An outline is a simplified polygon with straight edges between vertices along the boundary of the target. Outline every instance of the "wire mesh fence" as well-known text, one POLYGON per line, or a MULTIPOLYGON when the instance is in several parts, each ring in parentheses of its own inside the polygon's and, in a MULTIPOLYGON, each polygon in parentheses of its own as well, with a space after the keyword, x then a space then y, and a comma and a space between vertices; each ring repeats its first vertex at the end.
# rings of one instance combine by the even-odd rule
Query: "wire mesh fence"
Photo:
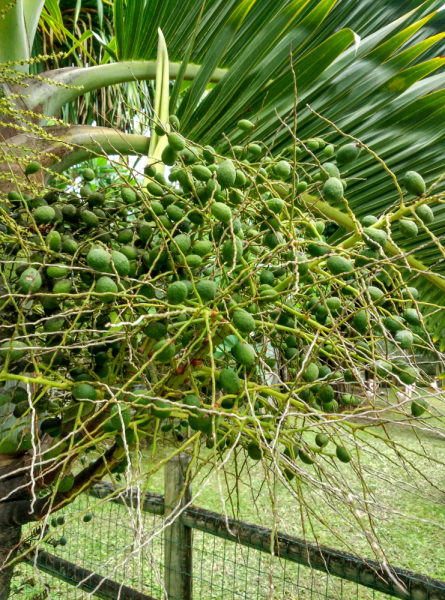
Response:
MULTIPOLYGON (((183 512, 176 522, 183 529, 192 528, 194 536, 179 538, 179 552, 189 553, 192 558, 190 572, 177 574, 191 576, 190 597, 194 600, 236 600, 287 599, 328 600, 382 599, 386 594, 419 600, 437 600, 445 598, 445 583, 397 569, 390 578, 379 572, 377 563, 361 560, 348 554, 319 548, 280 534, 279 539, 274 539, 269 530, 244 523, 227 522, 223 515, 193 507, 183 512), (270 553, 272 538, 275 556, 270 553), (191 540, 190 547, 184 547, 191 540)), ((106 599, 145 600, 168 598, 172 600, 187 600, 183 597, 168 594, 164 585, 167 569, 181 569, 180 565, 165 561, 165 540, 168 534, 162 496, 151 494, 140 511, 131 508, 128 496, 98 504, 98 499, 111 491, 103 488, 96 490, 93 497, 83 493, 62 516, 66 523, 58 527, 56 539, 51 544, 41 544, 37 554, 18 567, 19 574, 11 597, 15 600, 38 600, 45 598, 81 600, 94 596, 106 599), (82 519, 91 510, 93 517, 88 523, 82 519)))

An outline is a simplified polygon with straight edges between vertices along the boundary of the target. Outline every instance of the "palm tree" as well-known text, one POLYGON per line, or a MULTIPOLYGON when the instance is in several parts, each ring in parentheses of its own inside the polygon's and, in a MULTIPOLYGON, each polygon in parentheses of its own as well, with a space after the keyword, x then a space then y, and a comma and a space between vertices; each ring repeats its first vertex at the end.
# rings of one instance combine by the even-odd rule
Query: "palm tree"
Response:
MULTIPOLYGON (((284 153, 293 138, 284 124, 276 135, 276 120, 292 118, 296 93, 298 101, 297 135, 302 141, 319 136, 335 145, 343 139, 341 131, 367 145, 383 160, 377 163, 369 153, 363 154, 348 171, 348 207, 308 198, 315 209, 339 226, 330 241, 342 240, 346 230, 355 230, 353 218, 382 213, 399 199, 392 175, 401 176, 411 168, 421 173, 430 185, 444 172, 443 141, 445 134, 444 101, 443 13, 438 12, 443 0, 416 1, 406 13, 406 2, 372 4, 359 0, 283 0, 271 3, 267 0, 217 0, 204 4, 195 0, 180 3, 137 0, 115 0, 112 15, 104 4, 104 16, 98 11, 90 23, 100 31, 100 41, 85 31, 82 43, 92 42, 81 50, 75 35, 68 35, 82 13, 77 8, 92 8, 95 2, 77 3, 72 21, 68 23, 68 3, 60 2, 61 13, 54 4, 40 0, 0 0, 0 64, 9 64, 10 74, 2 83, 3 93, 15 102, 16 111, 0 121, 1 148, 10 158, 0 166, 4 174, 11 167, 19 181, 23 176, 19 165, 37 152, 48 178, 93 156, 115 153, 148 155, 151 137, 136 127, 132 116, 138 113, 145 128, 153 120, 152 95, 157 68, 156 53, 159 26, 164 32, 170 58, 170 112, 179 115, 182 135, 209 145, 225 140, 217 149, 223 153, 243 140, 245 134, 235 127, 238 119, 248 117, 256 121, 256 139, 276 153, 284 153), (45 26, 59 36, 55 49, 63 48, 64 40, 72 40, 73 50, 69 57, 59 58, 59 66, 39 73, 29 65, 34 53, 45 47, 45 26), (122 118, 106 94, 118 86, 120 97, 129 104, 130 117, 122 118), (89 98, 93 111, 68 110, 80 97, 89 98), (99 114, 107 127, 84 124, 99 114), (62 116, 69 126, 54 122, 62 116)), ((393 241, 406 249, 408 268, 421 275, 424 301, 441 305, 445 283, 442 277, 444 266, 436 244, 425 232, 412 240, 404 240, 396 233, 393 241)), ((1 506, 0 563, 20 539, 20 497, 1 506)), ((432 232, 436 239, 443 235, 443 210, 438 198, 432 232)), ((3 571, 0 580, 0 597, 7 598, 11 572, 3 571)), ((441 331, 445 315, 436 311, 429 324, 441 331)), ((14 472, 22 457, 17 457, 2 468, 1 475, 14 472)), ((8 192, 15 184, 3 176, 0 192, 8 192)), ((7 481, 0 484, 1 496, 6 496, 14 483, 7 481)), ((387 250, 398 254, 396 244, 387 250)), ((443 190, 440 181, 435 190, 443 190)))

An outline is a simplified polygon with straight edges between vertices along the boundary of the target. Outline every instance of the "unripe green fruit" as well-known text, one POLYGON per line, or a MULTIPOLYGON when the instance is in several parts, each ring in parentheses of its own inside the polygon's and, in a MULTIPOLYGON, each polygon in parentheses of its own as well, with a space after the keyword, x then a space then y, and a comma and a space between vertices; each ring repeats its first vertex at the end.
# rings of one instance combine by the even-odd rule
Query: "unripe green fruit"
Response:
POLYGON ((235 327, 241 332, 247 334, 252 332, 256 329, 254 318, 246 311, 240 308, 236 308, 233 313, 232 319, 235 327))
POLYGON ((354 314, 353 321, 354 328, 357 329, 358 332, 363 333, 368 329, 368 327, 367 312, 364 310, 360 310, 354 314))
POLYGON ((199 240, 192 246, 192 251, 199 256, 203 257, 209 254, 213 249, 213 245, 211 241, 209 240, 199 240))
POLYGON ((111 405, 111 415, 110 424, 114 430, 121 431, 126 429, 130 423, 131 419, 130 407, 123 403, 120 403, 111 405))
POLYGON ((420 206, 415 209, 416 214, 423 223, 424 225, 428 225, 434 221, 434 214, 430 207, 425 204, 420 206))
POLYGON ((340 298, 338 297, 331 297, 326 299, 326 304, 329 309, 332 310, 336 311, 340 309, 342 303, 340 298))
POLYGON ((161 159, 164 164, 168 166, 173 166, 176 162, 178 158, 178 153, 174 151, 174 149, 168 144, 169 145, 165 146, 161 154, 161 159))
POLYGON ((293 347, 289 347, 285 349, 285 356, 286 360, 292 360, 298 355, 298 351, 297 348, 293 347))
POLYGON ((176 352, 175 344, 169 341, 164 339, 159 341, 153 348, 153 354, 158 353, 154 359, 162 363, 168 363, 174 356, 176 352))
MULTIPOLYGON (((146 223, 141 223, 138 227, 138 229, 137 229, 139 237, 144 244, 146 244, 151 237, 153 233, 153 230, 151 226, 146 223)), ((130 230, 128 231, 131 233, 131 237, 132 235, 132 231, 130 230)), ((136 260, 137 256, 133 258, 136 260)), ((131 239, 127 241, 131 241, 132 238, 131 239)), ((130 260, 128 256, 126 257, 130 260)), ((130 236, 126 236, 126 238, 128 237, 130 236)))
POLYGON ((328 258, 326 263, 329 271, 334 275, 338 276, 353 271, 353 266, 349 260, 341 256, 333 256, 328 258))
POLYGON ((315 438, 315 444, 321 448, 325 447, 328 443, 329 442, 329 438, 328 435, 320 433, 318 433, 315 438))
POLYGON ((211 206, 211 213, 215 218, 223 223, 227 223, 231 220, 232 216, 232 212, 230 208, 226 204, 219 202, 214 202, 211 206))
POLYGON ((314 362, 308 364, 303 375, 304 379, 310 382, 314 382, 318 378, 319 374, 319 369, 315 362, 314 364, 314 362))
POLYGON ((172 205, 168 207, 166 212, 168 216, 173 222, 177 223, 183 220, 185 216, 185 213, 183 209, 176 205, 172 205))
POLYGON ((206 182, 207 182, 212 178, 212 174, 211 170, 207 167, 203 165, 196 165, 192 167, 192 173, 193 177, 199 181, 206 182))
POLYGON ((173 130, 178 131, 179 131, 180 127, 180 123, 179 118, 175 115, 173 114, 169 116, 169 121, 171 126, 173 130))
POLYGON ((399 223, 399 230, 402 236, 408 240, 417 236, 418 234, 418 228, 415 222, 407 219, 402 219, 399 223))
POLYGON ((199 295, 201 299, 204 303, 208 302, 214 299, 217 289, 217 285, 214 281, 206 280, 201 280, 196 283, 196 290, 199 295))
POLYGON ((245 343, 239 343, 232 347, 232 356, 234 357, 235 361, 244 366, 249 367, 253 365, 255 361, 255 354, 253 348, 249 344, 245 343))
POLYGON ((168 286, 167 291, 167 299, 170 304, 179 304, 183 303, 186 299, 188 295, 188 291, 187 287, 183 282, 179 281, 175 281, 168 286))
POLYGON ((419 296, 419 293, 417 289, 413 287, 407 287, 402 293, 404 297, 408 297, 413 296, 411 297, 415 300, 418 300, 419 296))
POLYGON ((345 463, 349 463, 351 460, 351 458, 347 450, 342 446, 337 446, 336 449, 336 453, 337 457, 341 462, 345 463))
POLYGON ((55 283, 52 290, 53 294, 67 294, 71 292, 72 287, 72 283, 70 280, 66 279, 61 279, 55 283))
POLYGON ((241 240, 235 236, 235 243, 233 239, 228 239, 224 244, 222 248, 222 256, 225 262, 231 265, 235 261, 237 263, 241 261, 243 253, 243 246, 241 240))
POLYGON ((226 393, 234 395, 238 394, 241 389, 241 382, 239 377, 237 373, 232 369, 226 367, 221 370, 220 377, 220 383, 222 387, 226 393))
POLYGON ((426 190, 425 182, 421 176, 417 172, 413 171, 409 171, 405 174, 404 183, 405 188, 408 193, 416 196, 420 196, 424 194, 426 190))
POLYGON ((375 216, 371 215, 366 215, 361 221, 363 227, 370 227, 375 224, 378 220, 375 216))
POLYGON ((135 202, 137 198, 136 192, 131 188, 129 187, 123 187, 121 190, 121 197, 124 201, 127 204, 131 204, 135 202))
POLYGON ((331 177, 324 183, 322 191, 325 199, 329 202, 338 202, 342 199, 344 191, 343 185, 339 178, 331 177))
POLYGON ((307 189, 308 185, 306 181, 302 181, 298 183, 296 190, 297 194, 301 194, 305 192, 307 189))
POLYGON ((272 171, 274 175, 278 178, 282 180, 284 180, 288 178, 291 172, 291 166, 287 161, 283 160, 281 160, 273 167, 272 171))
POLYGON ((378 251, 369 249, 365 249, 358 252, 359 256, 355 257, 355 266, 361 268, 362 268, 379 260, 380 256, 378 251))
POLYGON ((157 340, 164 338, 167 332, 167 328, 164 323, 157 321, 159 322, 153 322, 148 324, 144 331, 145 335, 150 338, 157 340))
POLYGON ((384 249, 387 243, 387 235, 385 231, 378 229, 365 227, 363 230, 363 240, 368 248, 373 250, 377 250, 384 249))
POLYGON ((384 292, 379 288, 375 286, 368 286, 367 291, 370 297, 371 302, 376 303, 384 296, 384 292))
POLYGON ((394 337, 396 341, 400 346, 401 348, 405 350, 409 349, 412 345, 413 341, 413 334, 408 330, 397 331, 394 337))
POLYGON ((221 185, 222 189, 233 187, 235 182, 236 176, 236 171, 235 167, 233 163, 230 159, 226 159, 221 163, 217 169, 216 174, 218 182, 221 185))
POLYGON ((404 311, 403 316, 407 323, 411 324, 409 325, 417 326, 421 325, 421 321, 418 314, 417 310, 413 308, 409 308, 404 311))
POLYGON ((411 414, 415 417, 420 417, 428 408, 428 403, 423 398, 419 398, 414 401, 412 401, 411 406, 411 414))
POLYGON ((243 120, 238 121, 237 125, 239 129, 245 133, 249 133, 253 130, 254 126, 254 124, 250 121, 246 119, 241 119, 243 120))
POLYGON ((398 365, 396 369, 395 368, 395 373, 405 385, 411 385, 416 382, 419 377, 419 373, 416 369, 405 364, 401 364, 403 365, 398 365))
POLYGON ((41 224, 45 224, 49 223, 54 220, 56 216, 56 212, 52 207, 48 206, 39 206, 34 212, 34 216, 36 223, 41 224))
POLYGON ((254 441, 252 441, 248 444, 247 448, 247 452, 249 457, 253 460, 257 461, 261 459, 263 455, 263 453, 258 443, 254 441))
POLYGON ((272 199, 266 201, 267 208, 273 213, 279 215, 283 210, 284 204, 283 200, 276 198, 272 198, 272 199))
POLYGON ((402 317, 396 315, 394 316, 389 316, 384 318, 383 321, 384 326, 391 332, 395 332, 403 330, 403 323, 404 321, 402 317))
POLYGON ((274 232, 269 230, 264 235, 262 240, 264 245, 268 248, 272 250, 278 246, 285 243, 285 241, 282 235, 278 232, 274 232))
MULTIPOLYGON (((74 484, 74 476, 71 474, 69 474, 65 476, 58 482, 57 491, 64 493, 70 491, 74 484)), ((59 543, 62 545, 66 545, 67 541, 65 537, 65 543, 62 543, 62 537, 59 543)))
POLYGON ((321 181, 325 182, 330 178, 336 178, 340 180, 340 172, 338 168, 335 164, 328 162, 322 164, 322 170, 320 170, 320 175, 321 181))
POLYGON ((323 256, 329 253, 330 249, 325 242, 319 242, 317 243, 312 243, 308 244, 307 250, 309 254, 310 255, 318 258, 323 256))
POLYGON ((313 139, 309 139, 305 144, 308 150, 312 152, 315 152, 319 147, 319 143, 317 140, 313 139))
POLYGON ((169 417, 172 409, 171 404, 165 401, 161 400, 155 400, 151 409, 151 413, 157 418, 161 419, 165 419, 169 417))
POLYGON ((350 163, 354 161, 359 156, 361 149, 359 145, 355 143, 350 143, 352 144, 347 144, 343 146, 337 151, 336 158, 337 164, 341 165, 350 163))
POLYGON ((82 172, 82 176, 85 181, 92 181, 95 179, 95 175, 94 171, 90 168, 84 168, 82 172))
POLYGON ((67 267, 51 266, 47 268, 46 273, 48 277, 57 279, 58 278, 64 278, 69 274, 69 270, 67 267))
POLYGON ((115 269, 119 276, 124 277, 128 276, 130 269, 130 263, 127 257, 122 253, 118 251, 111 251, 111 258, 115 269))
POLYGON ((335 149, 333 145, 329 144, 324 148, 323 152, 323 156, 327 158, 331 158, 334 154, 335 153, 335 149))
POLYGON ((117 285, 112 278, 105 276, 101 276, 97 281, 95 287, 95 292, 99 294, 106 294, 103 296, 99 296, 98 298, 101 302, 108 303, 112 302, 115 298, 113 294, 117 294, 118 290, 117 285))
POLYGON ((42 279, 40 273, 36 269, 32 268, 28 268, 21 274, 19 282, 21 287, 22 293, 26 294, 31 293, 35 293, 41 288, 42 284, 42 279))
POLYGON ((86 259, 89 266, 93 269, 100 272, 108 272, 108 268, 111 262, 111 258, 110 254, 106 251, 102 249, 92 249, 88 254, 86 259))
POLYGON ((58 251, 61 244, 61 237, 58 231, 51 231, 48 235, 46 239, 47 244, 51 251, 58 251))
POLYGON ((186 146, 186 142, 184 138, 177 133, 173 132, 169 134, 168 139, 168 144, 174 152, 180 152, 184 150, 186 146))
POLYGON ((72 388, 72 394, 74 398, 78 401, 82 401, 86 400, 95 401, 97 396, 96 391, 90 384, 86 383, 82 383, 72 388))
POLYGON ((130 229, 123 229, 118 233, 117 238, 118 243, 123 244, 125 244, 131 242, 133 238, 133 231, 130 229))
POLYGON ((80 213, 80 217, 84 224, 88 227, 94 228, 99 226, 99 220, 97 216, 93 212, 86 210, 82 210, 80 213))
POLYGON ((36 173, 40 170, 40 166, 41 167, 39 163, 35 161, 31 161, 33 162, 28 163, 25 168, 25 174, 27 175, 31 175, 36 173))
POLYGON ((161 197, 163 194, 163 190, 161 186, 157 183, 153 182, 148 182, 147 187, 147 191, 153 196, 157 197, 161 197))
POLYGON ((187 265, 192 269, 197 269, 201 266, 202 262, 202 258, 198 255, 194 254, 187 255, 185 260, 187 265))

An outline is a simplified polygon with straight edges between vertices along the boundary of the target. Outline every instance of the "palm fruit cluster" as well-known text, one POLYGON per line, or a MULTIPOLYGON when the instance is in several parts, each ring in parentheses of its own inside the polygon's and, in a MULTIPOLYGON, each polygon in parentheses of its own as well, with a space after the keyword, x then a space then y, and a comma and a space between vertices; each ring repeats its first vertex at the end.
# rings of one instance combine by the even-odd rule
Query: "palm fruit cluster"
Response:
MULTIPOLYGON (((403 259, 390 260, 385 251, 394 227, 409 235, 433 221, 422 177, 413 171, 405 174, 405 210, 383 216, 370 215, 355 224, 356 232, 335 242, 336 222, 310 209, 317 198, 329 206, 344 201, 348 179, 342 174, 363 150, 359 143, 343 143, 337 148, 320 138, 296 142, 279 157, 253 140, 255 126, 248 120, 238 122, 248 141, 222 156, 213 148, 188 141, 181 134, 178 119, 170 117, 171 128, 158 127, 158 133, 168 137, 161 159, 100 189, 93 168, 83 168, 81 184, 49 186, 33 196, 16 188, 1 203, 1 375, 5 385, 0 391, 1 430, 0 453, 28 450, 32 444, 31 423, 38 423, 34 434, 53 438, 45 460, 86 452, 97 444, 115 441, 123 456, 142 439, 163 436, 176 446, 196 439, 219 452, 236 443, 245 448, 253 461, 268 457, 268 443, 277 435, 281 445, 281 471, 290 481, 302 466, 326 457, 348 463, 354 453, 348 437, 329 424, 368 405, 363 382, 370 378, 394 389, 425 380, 425 374, 413 363, 413 349, 428 344, 416 289, 405 275, 403 259)), ((419 418, 428 406, 420 398, 397 409, 419 418)), ((57 481, 65 492, 75 482, 68 469, 57 481)), ((126 457, 113 471, 123 473, 127 466, 126 457)))

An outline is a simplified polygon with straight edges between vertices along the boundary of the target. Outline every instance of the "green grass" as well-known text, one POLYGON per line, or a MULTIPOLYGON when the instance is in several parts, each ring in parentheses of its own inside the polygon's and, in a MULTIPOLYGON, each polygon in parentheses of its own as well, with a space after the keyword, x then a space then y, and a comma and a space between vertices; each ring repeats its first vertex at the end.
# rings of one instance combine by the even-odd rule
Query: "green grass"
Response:
MULTIPOLYGON (((369 510, 373 517, 374 536, 379 539, 388 563, 445 581, 444 549, 442 524, 445 516, 442 467, 430 459, 442 460, 445 438, 429 433, 415 432, 404 424, 388 424, 385 429, 400 445, 410 450, 407 454, 413 466, 396 458, 383 441, 373 439, 370 434, 360 434, 360 440, 369 444, 373 451, 361 452, 361 468, 366 475, 369 510)), ((276 518, 279 530, 333 547, 351 551, 363 557, 374 557, 366 536, 371 530, 366 516, 358 522, 352 512, 362 508, 356 500, 353 505, 341 501, 342 494, 332 491, 312 493, 307 482, 293 489, 304 499, 300 501, 281 484, 276 488, 275 515, 271 508, 271 495, 275 490, 266 483, 271 476, 263 464, 249 461, 244 465, 244 453, 228 461, 218 485, 216 476, 203 488, 211 473, 210 465, 204 467, 196 476, 193 483, 193 493, 203 489, 193 504, 256 524, 271 527, 276 518), (235 490, 236 473, 242 471, 235 490)), ((158 535, 126 564, 125 558, 131 550, 137 548, 137 518, 124 508, 109 503, 95 511, 93 522, 86 524, 78 517, 63 529, 69 540, 66 548, 42 546, 47 550, 111 578, 142 590, 158 598, 162 598, 162 591, 151 564, 157 561, 162 574, 162 536, 158 535)), ((247 600, 269 597, 270 556, 211 536, 195 532, 194 543, 194 564, 195 598, 229 599, 240 598, 247 600)), ((297 565, 276 561, 271 579, 276 587, 272 597, 290 599, 313 597, 343 599, 366 598, 376 596, 372 591, 297 565)), ((344 465, 335 461, 330 469, 336 480, 323 479, 323 483, 334 486, 340 483, 351 494, 362 494, 362 481, 350 464, 344 465)), ((32 576, 37 584, 16 591, 12 598, 26 600, 42 588, 30 567, 20 566, 15 586, 32 576)), ((52 586, 57 598, 86 598, 87 595, 45 575, 44 579, 52 586)), ((161 523, 161 518, 146 514, 144 518, 143 530, 146 542, 161 523)), ((150 477, 148 490, 163 493, 163 470, 150 477)), ((70 511, 87 510, 87 501, 96 502, 84 496, 71 507, 70 511)), ((155 460, 165 457, 169 453, 168 447, 158 446, 155 460)), ((317 476, 317 466, 303 466, 309 477, 317 476)), ((442 401, 434 399, 432 404, 441 409, 442 401)), ((148 466, 148 457, 143 457, 142 470, 148 466)), ((379 434, 386 434, 381 426, 379 434)))

